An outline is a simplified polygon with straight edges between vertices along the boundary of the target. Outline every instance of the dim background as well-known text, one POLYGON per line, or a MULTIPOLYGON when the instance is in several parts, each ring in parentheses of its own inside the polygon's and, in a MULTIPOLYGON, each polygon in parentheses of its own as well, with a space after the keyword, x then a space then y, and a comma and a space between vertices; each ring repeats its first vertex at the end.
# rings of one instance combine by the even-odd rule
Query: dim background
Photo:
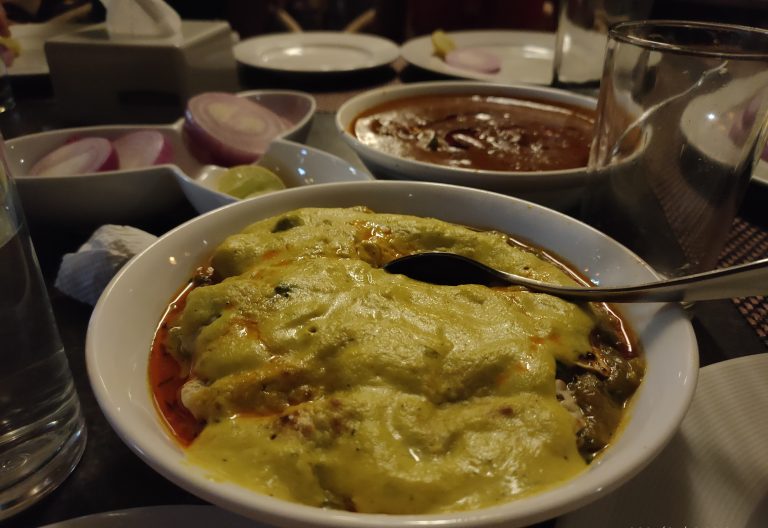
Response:
MULTIPOLYGON (((382 35, 400 43, 410 38, 430 33, 439 28, 447 31, 465 29, 508 29, 554 31, 556 26, 558 0, 166 0, 184 19, 226 19, 241 38, 288 30, 282 14, 286 13, 305 30, 342 30, 353 21, 365 21, 358 31, 382 35)), ((650 18, 702 20, 740 24, 768 29, 768 0, 656 0, 650 18)), ((104 8, 98 0, 1 0, 13 22, 42 22, 88 5, 87 22, 97 22, 104 19, 104 8)))

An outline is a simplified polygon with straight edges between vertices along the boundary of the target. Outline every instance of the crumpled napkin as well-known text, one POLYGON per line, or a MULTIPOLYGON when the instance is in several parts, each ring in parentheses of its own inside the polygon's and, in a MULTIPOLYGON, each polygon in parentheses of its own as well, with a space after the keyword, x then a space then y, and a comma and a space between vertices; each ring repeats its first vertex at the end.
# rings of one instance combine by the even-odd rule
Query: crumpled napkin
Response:
POLYGON ((84 244, 74 253, 64 254, 54 285, 62 293, 87 304, 95 305, 106 286, 121 267, 135 255, 141 252, 155 241, 157 237, 144 231, 128 226, 108 225, 99 227, 84 244))

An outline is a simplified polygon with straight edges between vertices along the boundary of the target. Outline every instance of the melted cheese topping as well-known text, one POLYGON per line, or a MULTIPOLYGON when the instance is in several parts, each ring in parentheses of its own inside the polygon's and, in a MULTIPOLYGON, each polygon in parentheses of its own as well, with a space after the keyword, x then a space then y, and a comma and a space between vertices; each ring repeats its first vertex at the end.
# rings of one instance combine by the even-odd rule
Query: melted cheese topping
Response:
POLYGON ((233 481, 276 497, 318 506, 382 513, 429 513, 480 508, 545 489, 582 471, 586 464, 577 449, 573 416, 556 400, 555 361, 571 364, 591 347, 589 337, 597 316, 575 304, 514 288, 428 285, 377 268, 395 256, 428 250, 452 251, 541 280, 568 283, 573 280, 554 264, 510 243, 504 234, 477 231, 431 219, 372 213, 364 208, 345 209, 304 209, 257 223, 226 240, 213 254, 212 265, 224 281, 192 290, 175 332, 175 355, 192 373, 182 392, 184 405, 208 424, 187 451, 190 460, 207 468, 213 478, 233 481))

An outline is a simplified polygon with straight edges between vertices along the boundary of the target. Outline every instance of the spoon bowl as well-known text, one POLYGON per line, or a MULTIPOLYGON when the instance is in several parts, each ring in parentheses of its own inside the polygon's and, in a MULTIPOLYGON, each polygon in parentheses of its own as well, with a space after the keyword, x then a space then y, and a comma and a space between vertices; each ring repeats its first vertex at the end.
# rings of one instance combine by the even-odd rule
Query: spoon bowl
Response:
POLYGON ((567 286, 549 284, 492 268, 468 257, 446 252, 424 252, 397 258, 386 264, 383 268, 390 273, 401 274, 422 282, 444 285, 477 284, 488 286, 521 286, 535 292, 545 293, 572 300, 623 302, 688 302, 768 294, 768 258, 745 264, 682 277, 641 284, 615 287, 567 286))

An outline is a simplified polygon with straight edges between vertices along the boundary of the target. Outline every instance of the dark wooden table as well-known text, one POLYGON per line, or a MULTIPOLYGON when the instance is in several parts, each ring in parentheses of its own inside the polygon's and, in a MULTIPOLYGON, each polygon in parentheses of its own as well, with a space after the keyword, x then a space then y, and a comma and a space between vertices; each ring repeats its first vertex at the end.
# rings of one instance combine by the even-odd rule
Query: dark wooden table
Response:
MULTIPOLYGON (((107 422, 96 402, 87 377, 85 362, 85 338, 92 307, 65 296, 52 287, 62 256, 77 249, 99 225, 79 225, 40 223, 30 218, 31 233, 49 289, 54 310, 82 404, 88 429, 88 444, 82 460, 73 473, 58 489, 24 512, 0 524, 4 528, 35 527, 89 514, 143 506, 173 504, 203 504, 201 500, 172 484, 147 466, 123 444, 107 422)), ((766 336, 759 336, 760 321, 752 325, 732 300, 698 303, 690 312, 700 349, 701 365, 707 365, 739 356, 768 352, 766 336)), ((6 139, 23 134, 74 124, 61 122, 56 116, 56 105, 45 79, 37 79, 27 85, 23 79, 13 83, 19 105, 15 111, 0 116, 0 126, 6 139)), ((753 182, 740 212, 740 218, 765 236, 768 225, 768 186, 753 182)), ((183 205, 160 216, 142 218, 132 225, 158 236, 196 214, 190 206, 183 205)), ((168 109, 167 114, 159 113, 156 122, 165 123, 175 120, 179 115, 176 109, 168 109)), ((333 143, 323 129, 314 134, 319 147, 325 147, 333 143)), ((319 116, 318 125, 327 127, 332 115, 319 116)), ((319 87, 318 96, 329 93, 329 87, 319 87)), ((387 73, 379 79, 389 83, 392 77, 387 73)), ((349 159, 350 151, 338 151, 340 155, 349 159)), ((553 521, 541 526, 553 526, 553 521)))

